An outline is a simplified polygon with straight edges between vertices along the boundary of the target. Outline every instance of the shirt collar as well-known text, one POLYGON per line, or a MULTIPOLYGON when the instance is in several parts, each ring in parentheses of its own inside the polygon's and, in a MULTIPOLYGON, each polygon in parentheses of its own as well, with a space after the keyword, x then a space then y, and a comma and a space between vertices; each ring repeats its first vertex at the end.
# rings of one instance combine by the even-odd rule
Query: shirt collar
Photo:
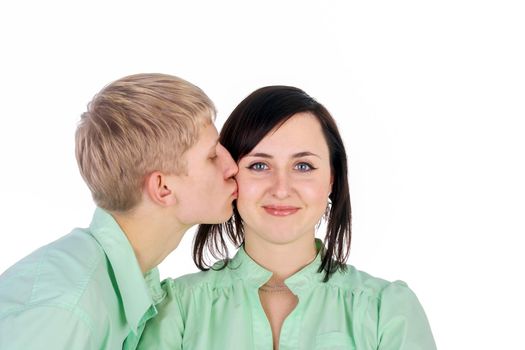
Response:
POLYGON ((104 251, 109 261, 123 305, 127 321, 130 326, 132 331, 136 333, 138 327, 141 323, 145 322, 144 317, 151 318, 157 313, 153 304, 162 298, 162 290, 160 284, 158 269, 156 268, 143 275, 131 245, 123 231, 113 217, 107 212, 100 208, 96 208, 90 227, 90 232, 100 245, 104 251))
MULTIPOLYGON (((228 268, 232 269, 239 277, 253 287, 259 288, 271 278, 272 272, 257 264, 246 252, 243 245, 238 251, 232 261, 228 264, 228 268)), ((318 252, 314 260, 297 272, 285 280, 285 283, 294 294, 299 294, 308 289, 315 284, 323 280, 324 274, 318 272, 324 250, 324 245, 320 239, 316 239, 315 243, 318 252)))

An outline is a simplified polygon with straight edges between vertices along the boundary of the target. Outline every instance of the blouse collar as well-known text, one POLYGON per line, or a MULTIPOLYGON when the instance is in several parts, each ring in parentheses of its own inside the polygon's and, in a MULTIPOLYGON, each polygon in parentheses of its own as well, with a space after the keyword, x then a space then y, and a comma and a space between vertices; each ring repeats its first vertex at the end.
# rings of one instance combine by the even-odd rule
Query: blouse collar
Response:
MULTIPOLYGON (((254 288, 259 288, 271 278, 272 272, 261 266, 250 257, 246 252, 243 245, 238 251, 235 256, 229 264, 227 268, 231 269, 239 278, 254 288)), ((321 260, 324 250, 324 245, 320 239, 315 240, 317 251, 315 259, 300 270, 285 280, 284 282, 294 294, 299 294, 316 284, 322 282, 324 274, 317 272, 321 264, 321 260)))

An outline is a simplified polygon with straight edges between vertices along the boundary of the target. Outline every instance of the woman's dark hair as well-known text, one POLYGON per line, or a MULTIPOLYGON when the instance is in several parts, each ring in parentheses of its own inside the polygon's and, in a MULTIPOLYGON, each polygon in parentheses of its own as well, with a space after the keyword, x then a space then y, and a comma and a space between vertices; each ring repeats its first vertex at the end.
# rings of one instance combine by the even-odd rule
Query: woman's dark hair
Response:
MULTIPOLYGON (((346 152, 335 121, 326 108, 300 89, 288 86, 268 86, 256 90, 242 101, 229 116, 220 133, 219 141, 229 151, 236 162, 246 155, 272 130, 280 126, 297 113, 308 112, 314 115, 320 123, 329 149, 331 168, 333 179, 332 191, 329 197, 332 203, 327 216, 327 231, 324 242, 325 248, 319 272, 325 272, 324 281, 327 281, 332 273, 339 269, 345 269, 351 242, 351 208, 347 172, 347 159, 346 152)), ((225 224, 200 224, 194 240, 193 259, 199 269, 208 270, 211 265, 207 263, 206 255, 216 259, 225 259, 220 268, 227 266, 229 257, 224 234, 239 248, 244 242, 244 229, 242 220, 234 202, 233 216, 225 224)))

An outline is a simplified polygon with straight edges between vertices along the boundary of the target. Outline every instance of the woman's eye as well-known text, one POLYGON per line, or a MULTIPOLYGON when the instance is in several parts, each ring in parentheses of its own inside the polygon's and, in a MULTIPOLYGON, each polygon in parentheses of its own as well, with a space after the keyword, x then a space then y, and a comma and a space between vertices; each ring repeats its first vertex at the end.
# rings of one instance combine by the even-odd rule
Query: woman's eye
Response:
POLYGON ((268 168, 268 166, 264 163, 259 162, 251 164, 248 168, 249 169, 256 171, 260 171, 267 170, 268 168))
POLYGON ((307 172, 315 169, 311 164, 303 162, 296 164, 295 169, 301 172, 307 172))

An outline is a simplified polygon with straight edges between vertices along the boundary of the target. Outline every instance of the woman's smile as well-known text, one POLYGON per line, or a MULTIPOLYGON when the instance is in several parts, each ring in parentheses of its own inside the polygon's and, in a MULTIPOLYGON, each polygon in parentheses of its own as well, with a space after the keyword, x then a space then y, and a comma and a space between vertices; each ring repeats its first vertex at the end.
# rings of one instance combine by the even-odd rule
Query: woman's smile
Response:
POLYGON ((302 208, 293 206, 277 205, 262 205, 263 209, 269 214, 273 216, 282 217, 289 216, 294 214, 298 212, 298 211, 302 208))

